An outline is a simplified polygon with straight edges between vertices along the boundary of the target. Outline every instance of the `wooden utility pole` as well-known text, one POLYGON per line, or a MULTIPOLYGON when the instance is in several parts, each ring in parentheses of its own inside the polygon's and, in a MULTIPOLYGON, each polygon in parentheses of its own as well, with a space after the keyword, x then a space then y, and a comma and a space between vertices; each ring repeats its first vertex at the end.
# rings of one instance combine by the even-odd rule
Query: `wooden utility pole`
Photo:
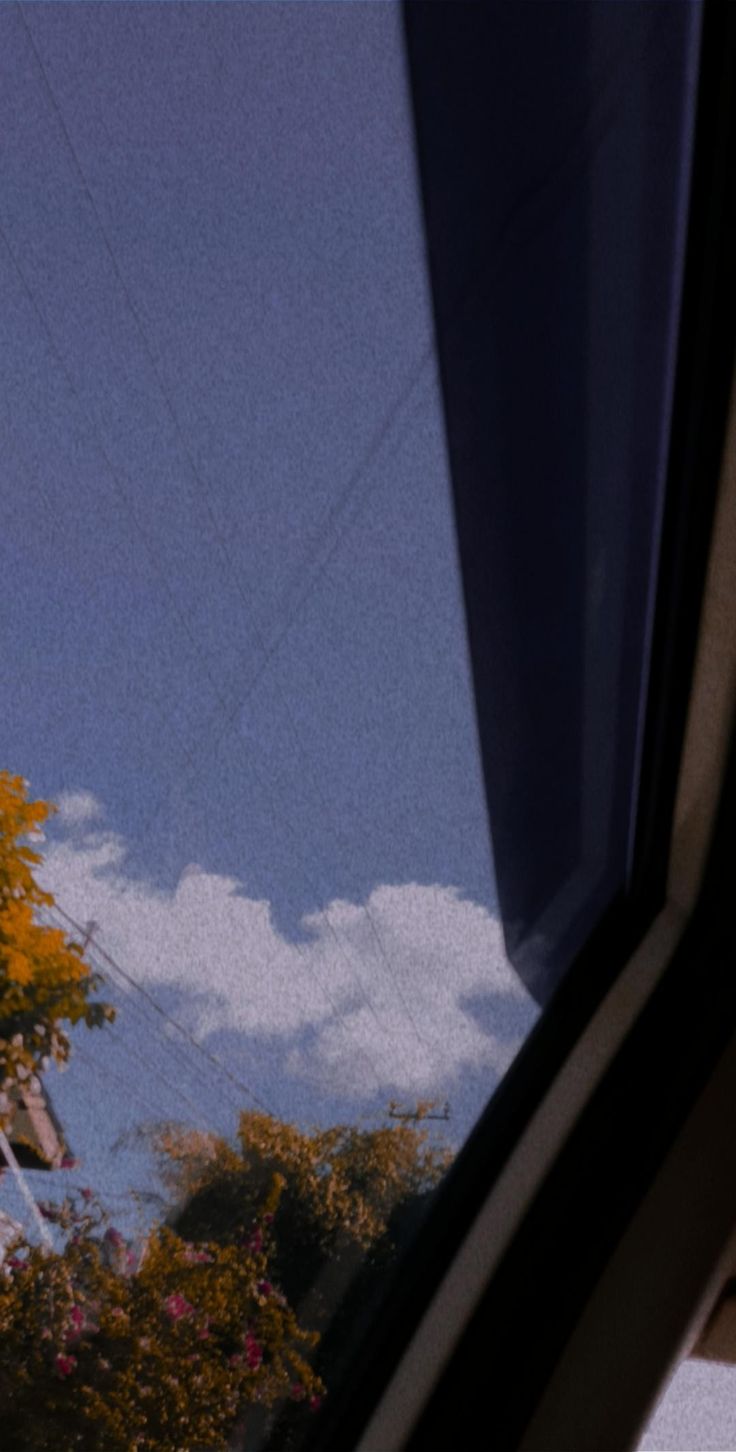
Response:
POLYGON ((402 1111, 396 1101, 390 1101, 388 1111, 389 1117, 398 1121, 419 1123, 425 1120, 450 1121, 450 1106, 449 1101, 445 1102, 440 1112, 432 1112, 434 1105, 428 1106, 425 1110, 421 1106, 412 1111, 402 1111))
POLYGON ((99 929, 99 923, 94 920, 89 920, 85 925, 85 934, 84 939, 81 945, 82 951, 84 954, 95 932, 99 929))

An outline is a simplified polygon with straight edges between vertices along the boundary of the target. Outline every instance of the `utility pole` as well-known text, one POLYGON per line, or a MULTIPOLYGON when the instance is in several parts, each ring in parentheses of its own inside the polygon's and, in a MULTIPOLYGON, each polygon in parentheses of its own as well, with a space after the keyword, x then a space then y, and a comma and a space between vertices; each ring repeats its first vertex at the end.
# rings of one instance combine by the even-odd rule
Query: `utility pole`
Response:
POLYGON ((397 1101, 392 1100, 389 1104, 388 1113, 390 1118, 404 1122, 411 1122, 418 1123, 425 1120, 450 1121, 450 1107, 449 1100, 445 1102, 440 1112, 431 1112, 435 1105, 431 1104, 424 1108, 420 1106, 412 1111, 401 1111, 397 1101))
POLYGON ((99 923, 94 920, 89 920, 85 925, 85 934, 84 939, 81 945, 82 951, 84 953, 95 932, 99 929, 99 923))

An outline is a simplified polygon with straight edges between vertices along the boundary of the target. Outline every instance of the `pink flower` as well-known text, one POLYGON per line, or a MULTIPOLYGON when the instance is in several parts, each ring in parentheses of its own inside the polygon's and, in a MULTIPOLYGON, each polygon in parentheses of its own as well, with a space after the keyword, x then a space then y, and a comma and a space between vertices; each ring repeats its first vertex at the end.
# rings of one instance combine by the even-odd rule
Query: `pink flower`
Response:
POLYGON ((56 1356, 54 1363, 55 1370, 59 1376, 65 1377, 71 1374, 74 1370, 77 1364, 77 1360, 74 1356, 60 1353, 56 1356))
POLYGON ((315 1395, 310 1398, 308 1405, 311 1412, 317 1412, 320 1408, 322 1404, 322 1397, 315 1395))
POLYGON ((292 1383, 290 1390, 290 1395, 293 1400, 303 1400, 305 1393, 304 1385, 299 1382, 292 1383))
POLYGON ((38 1202, 38 1208, 43 1218, 53 1223, 58 1222, 61 1212, 60 1207, 48 1202, 38 1202))
POLYGON ((72 1328, 80 1333, 85 1323, 85 1318, 82 1309, 78 1305, 74 1305, 71 1310, 69 1318, 72 1328))
POLYGON ((185 1249, 184 1256, 185 1261, 189 1264, 202 1263, 212 1263, 214 1258, 205 1250, 197 1250, 193 1245, 187 1245, 185 1249))
POLYGON ((198 1339, 204 1340, 210 1337, 209 1323, 207 1321, 198 1329, 198 1339))
POLYGON ((234 1354, 229 1357, 229 1365, 233 1367, 237 1367, 242 1365, 244 1358, 238 1354, 234 1354))
POLYGON ((274 1215, 269 1212, 264 1215, 263 1218, 264 1224, 269 1225, 273 1223, 274 1219, 274 1215))
POLYGON ((165 1311, 170 1318, 175 1321, 194 1313, 194 1307, 179 1293, 174 1293, 168 1297, 164 1304, 165 1311))
POLYGON ((266 1280, 262 1280, 257 1285, 257 1291, 262 1295, 266 1297, 270 1296, 272 1294, 273 1288, 272 1284, 266 1280))
POLYGON ((262 1233, 259 1227, 256 1228, 250 1237, 247 1242, 247 1247, 251 1250, 257 1253, 261 1251, 263 1247, 263 1238, 262 1233))
POLYGON ((79 1161, 73 1157, 67 1154, 68 1155, 64 1155, 60 1163, 60 1168, 63 1170, 70 1170, 75 1169, 79 1166, 79 1161))
POLYGON ((90 1202, 93 1198, 93 1193, 92 1189, 86 1187, 81 1189, 80 1193, 82 1198, 86 1202, 90 1202))
POLYGON ((127 1314, 125 1310, 119 1306, 115 1306, 111 1312, 111 1316, 116 1319, 127 1318, 127 1314))
POLYGON ((121 1247, 125 1245, 125 1241, 123 1236, 115 1227, 111 1227, 106 1230, 103 1240, 116 1247, 121 1247))
POLYGON ((244 1340, 247 1364, 251 1370, 256 1370, 260 1367, 263 1357, 263 1352, 261 1347, 255 1339, 251 1332, 246 1332, 244 1340))

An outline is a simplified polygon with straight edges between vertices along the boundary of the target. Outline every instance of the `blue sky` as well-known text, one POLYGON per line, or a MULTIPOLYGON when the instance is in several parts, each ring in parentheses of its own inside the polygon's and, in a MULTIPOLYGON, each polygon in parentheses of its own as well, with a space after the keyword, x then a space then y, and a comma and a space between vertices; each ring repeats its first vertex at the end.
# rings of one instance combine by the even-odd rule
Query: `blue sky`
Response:
POLYGON ((475 753, 422 240, 397 7, 44 7, 3 13, 2 287, 11 528, 4 537, 6 610, 22 599, 8 643, 15 689, 4 744, 41 793, 91 789, 132 844, 141 870, 171 884, 191 859, 243 877, 288 926, 336 893, 361 896, 380 880, 454 883, 493 908, 492 872, 475 753))
POLYGON ((86 1175, 115 1197, 145 1171, 139 1157, 111 1147, 144 1119, 178 1116, 231 1132, 245 1083, 270 1109, 307 1121, 378 1115, 391 1097, 450 1099, 454 1142, 465 1135, 537 1014, 504 958, 475 733, 399 12, 395 5, 33 6, 0 9, 0 305, 5 519, 0 567, 6 696, 1 761, 63 807, 47 839, 45 880, 72 917, 99 922, 95 942, 154 996, 161 1015, 99 958, 120 1013, 103 1040, 80 1034, 72 1068, 52 1091, 86 1175), (207 1064, 164 1014, 207 1047, 207 1064))

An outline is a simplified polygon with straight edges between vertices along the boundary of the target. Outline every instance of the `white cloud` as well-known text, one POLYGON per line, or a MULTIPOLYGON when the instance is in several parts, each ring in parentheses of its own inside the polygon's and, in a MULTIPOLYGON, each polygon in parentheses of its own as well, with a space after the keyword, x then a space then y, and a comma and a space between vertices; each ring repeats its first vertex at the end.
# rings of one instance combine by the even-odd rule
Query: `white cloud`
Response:
POLYGON ((56 800, 58 810, 57 821, 70 828, 85 826, 90 822, 101 818, 103 814, 102 806, 93 793, 83 790, 61 793, 56 800))
MULTIPOLYGON (((461 1118, 474 1117, 536 1018, 537 1009, 507 963, 499 922, 450 887, 412 884, 377 886, 364 905, 338 900, 304 919, 309 941, 295 944, 285 939, 274 924, 269 903, 246 897, 237 881, 192 866, 183 871, 175 891, 165 891, 135 877, 126 869, 126 843, 113 832, 74 832, 73 837, 51 844, 41 877, 68 913, 82 923, 94 918, 100 927, 96 940, 151 992, 175 989, 184 995, 177 1013, 200 1041, 223 1030, 238 1037, 233 1068, 248 1057, 250 1082, 258 1089, 253 1065, 272 1083, 287 1079, 301 1083, 308 1099, 321 1091, 357 1107, 374 1097, 448 1097, 456 1104, 464 1092, 470 1095, 461 1118)), ((99 815, 99 805, 89 793, 72 794, 79 811, 62 814, 62 821, 75 828, 99 815), (80 813, 86 801, 96 809, 85 820, 80 813)))

